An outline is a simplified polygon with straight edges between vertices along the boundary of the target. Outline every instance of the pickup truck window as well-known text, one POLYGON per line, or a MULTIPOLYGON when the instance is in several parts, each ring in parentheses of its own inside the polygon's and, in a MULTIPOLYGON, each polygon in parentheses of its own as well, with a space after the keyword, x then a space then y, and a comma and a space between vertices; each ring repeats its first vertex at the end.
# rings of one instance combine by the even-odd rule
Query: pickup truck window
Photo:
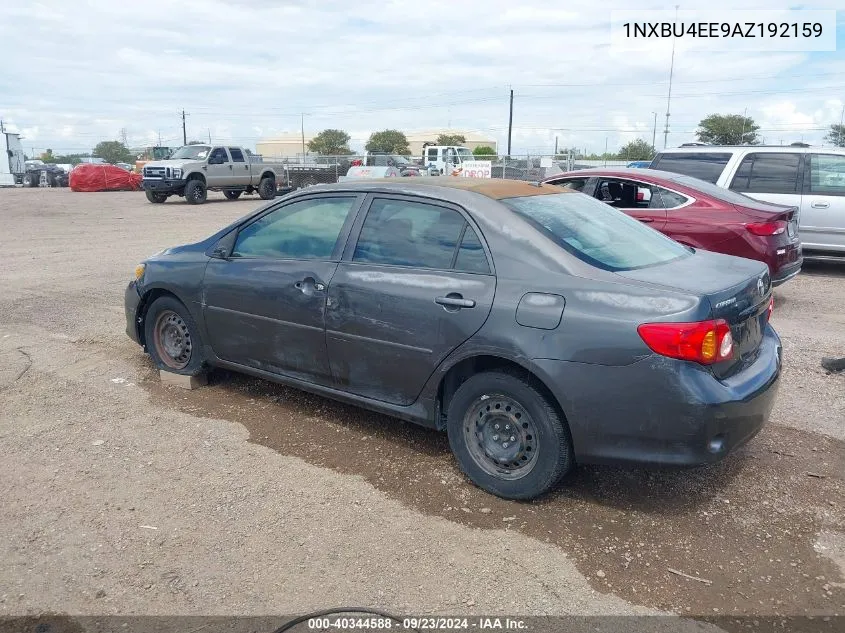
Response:
POLYGON ((240 148, 234 147, 230 147, 229 152, 231 156, 233 162, 240 163, 246 162, 245 161, 243 153, 240 148))
POLYGON ((171 157, 171 159, 201 160, 206 158, 211 148, 205 145, 188 145, 177 150, 171 157))
POLYGON ((679 153, 662 153, 651 163, 651 168, 691 176, 715 184, 718 180, 731 157, 730 153, 702 152, 679 153))
POLYGON ((225 148, 221 147, 218 147, 213 149, 209 158, 209 162, 213 161, 219 164, 228 163, 229 161, 228 155, 225 148))
POLYGON ((800 175, 799 168, 801 155, 797 153, 761 153, 749 153, 743 160, 730 185, 731 190, 743 192, 774 193, 800 193, 800 175))

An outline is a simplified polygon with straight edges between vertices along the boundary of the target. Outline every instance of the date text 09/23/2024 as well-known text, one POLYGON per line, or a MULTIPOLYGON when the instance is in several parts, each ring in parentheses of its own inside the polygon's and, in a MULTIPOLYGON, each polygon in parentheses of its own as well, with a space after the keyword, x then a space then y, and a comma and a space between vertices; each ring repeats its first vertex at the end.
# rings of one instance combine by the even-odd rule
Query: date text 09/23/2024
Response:
POLYGON ((473 630, 500 631, 524 631, 528 628, 525 621, 517 618, 485 617, 468 618, 464 617, 405 617, 400 620, 387 617, 315 617, 308 620, 308 628, 314 630, 360 630, 364 629, 414 631, 450 631, 473 630))

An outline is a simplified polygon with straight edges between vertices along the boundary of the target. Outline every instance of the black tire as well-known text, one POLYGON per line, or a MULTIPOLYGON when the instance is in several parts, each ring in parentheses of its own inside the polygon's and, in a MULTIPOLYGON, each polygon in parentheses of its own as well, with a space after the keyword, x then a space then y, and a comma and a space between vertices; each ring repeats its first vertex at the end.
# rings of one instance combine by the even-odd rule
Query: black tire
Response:
POLYGON ((199 330, 189 311, 179 300, 171 296, 161 296, 152 302, 144 316, 144 329, 146 349, 159 369, 175 373, 192 376, 202 373, 206 367, 199 330))
POLYGON ((146 190, 145 193, 147 200, 152 203, 159 204, 163 203, 168 199, 168 195, 160 192, 156 192, 151 190, 146 190))
POLYGON ((258 192, 261 199, 268 200, 275 198, 276 194, 276 186, 274 177, 267 176, 267 177, 262 178, 258 186, 258 192))
POLYGON ((532 499, 549 491, 570 471, 574 464, 571 436, 566 422, 553 404, 536 388, 512 372, 494 371, 474 375, 460 386, 448 404, 447 429, 450 446, 462 471, 479 487, 502 498, 518 500, 532 499))
POLYGON ((23 187, 37 187, 39 183, 40 178, 33 175, 34 174, 26 173, 23 178, 23 187))
POLYGON ((224 197, 228 200, 236 200, 240 197, 243 192, 239 190, 224 190, 224 197))
POLYGON ((207 190, 205 184, 199 180, 191 180, 186 183, 184 193, 184 197, 189 204, 202 204, 206 202, 207 198, 207 190))

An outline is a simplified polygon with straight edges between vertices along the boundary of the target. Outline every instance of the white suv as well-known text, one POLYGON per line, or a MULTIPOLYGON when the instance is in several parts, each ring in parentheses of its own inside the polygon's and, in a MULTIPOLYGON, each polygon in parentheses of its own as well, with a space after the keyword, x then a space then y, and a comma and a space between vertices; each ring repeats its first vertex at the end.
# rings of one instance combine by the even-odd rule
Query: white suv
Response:
POLYGON ((817 148, 805 146, 714 146, 701 145, 662 150, 651 163, 651 168, 693 176, 757 199, 799 208, 799 231, 806 257, 845 255, 845 148, 817 148))

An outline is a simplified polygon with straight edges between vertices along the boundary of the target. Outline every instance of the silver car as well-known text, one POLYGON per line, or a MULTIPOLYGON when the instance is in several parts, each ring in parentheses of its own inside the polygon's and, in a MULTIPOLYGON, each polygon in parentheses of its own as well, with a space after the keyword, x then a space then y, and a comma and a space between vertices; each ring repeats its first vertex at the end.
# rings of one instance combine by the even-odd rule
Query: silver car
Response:
POLYGON ((797 207, 799 211, 799 232, 806 257, 845 256, 845 148, 818 148, 798 144, 790 146, 700 146, 675 148, 661 151, 651 164, 652 168, 693 176, 763 201, 797 207))

